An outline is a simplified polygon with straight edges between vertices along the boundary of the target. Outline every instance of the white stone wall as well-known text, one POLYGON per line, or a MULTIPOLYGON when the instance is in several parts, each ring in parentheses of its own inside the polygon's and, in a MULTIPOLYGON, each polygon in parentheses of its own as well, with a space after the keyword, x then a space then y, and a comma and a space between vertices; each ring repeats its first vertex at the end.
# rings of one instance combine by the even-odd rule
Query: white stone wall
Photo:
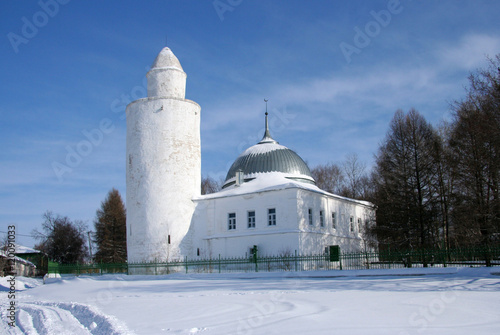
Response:
POLYGON ((249 249, 254 245, 258 246, 260 255, 279 255, 285 253, 294 253, 296 249, 299 254, 318 254, 324 252, 325 247, 332 245, 340 245, 343 252, 358 251, 363 250, 365 245, 363 230, 357 227, 357 218, 361 218, 363 224, 370 213, 374 213, 372 208, 353 202, 298 188, 290 188, 270 191, 216 198, 197 200, 197 206, 190 230, 189 240, 192 252, 186 254, 189 258, 197 256, 196 251, 200 248, 200 256, 205 258, 212 257, 239 257, 248 256, 249 249), (277 220, 277 225, 270 227, 267 222, 267 208, 276 208, 277 220), (256 211, 256 227, 249 229, 247 225, 247 211, 256 211), (228 213, 236 213, 236 230, 228 230, 228 213), (355 232, 350 232, 349 227, 349 219, 352 215, 355 225, 355 232), (309 225, 308 216, 309 207, 313 212, 313 225, 309 225), (332 225, 331 212, 336 212, 336 229, 332 225), (324 226, 320 226, 319 211, 322 210, 324 215, 324 226))
POLYGON ((192 253, 187 253, 188 257, 196 256, 196 252, 199 247, 203 257, 218 257, 219 253, 223 257, 240 257, 247 256, 251 247, 257 245, 259 249, 259 254, 275 255, 289 249, 294 250, 298 248, 297 222, 295 192, 291 189, 279 191, 259 192, 249 194, 200 200, 197 201, 197 206, 190 230, 191 236, 186 239, 192 243, 192 253), (271 207, 276 210, 277 222, 276 226, 268 226, 268 211, 271 207), (228 230, 228 213, 236 213, 236 229, 228 230), (255 211, 256 220, 255 228, 248 228, 248 211, 255 211))
MULTIPOLYGON (((181 258, 180 243, 188 231, 194 210, 192 198, 200 194, 201 176, 200 125, 200 106, 192 101, 184 99, 185 76, 181 70, 152 69, 148 74, 148 93, 153 96, 137 100, 127 106, 127 147, 126 151, 127 191, 126 195, 127 215, 127 245, 129 262, 165 261, 181 258), (176 75, 164 77, 170 73, 176 75)), ((163 49, 158 58, 165 50, 176 59, 170 50, 163 49)))
POLYGON ((148 93, 148 97, 161 97, 178 98, 182 99, 185 97, 186 79, 186 73, 180 69, 174 68, 152 68, 147 75, 148 84, 147 89, 148 93))
POLYGON ((340 245, 342 252, 358 252, 370 247, 366 242, 365 225, 370 219, 374 219, 375 214, 374 209, 370 206, 365 205, 339 197, 330 196, 305 190, 299 190, 298 195, 298 199, 299 217, 301 218, 300 229, 306 233, 301 235, 300 246, 304 253, 309 254, 316 254, 324 251, 324 248, 330 245, 340 245), (311 208, 313 216, 313 224, 309 225, 309 208, 311 208), (322 227, 320 224, 320 211, 323 211, 324 219, 324 223, 322 227), (350 221, 351 217, 353 221, 353 232, 350 228, 350 221), (335 226, 334 228, 332 214, 335 213, 335 226))

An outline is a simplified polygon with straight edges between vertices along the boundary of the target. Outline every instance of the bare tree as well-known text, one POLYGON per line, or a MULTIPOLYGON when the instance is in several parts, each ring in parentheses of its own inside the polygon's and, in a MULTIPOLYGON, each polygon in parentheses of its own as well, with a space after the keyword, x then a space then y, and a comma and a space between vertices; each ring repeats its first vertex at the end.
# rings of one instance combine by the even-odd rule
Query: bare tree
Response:
POLYGON ((319 165, 312 169, 311 173, 316 182, 316 184, 319 188, 331 193, 335 194, 339 194, 342 188, 344 180, 344 175, 341 168, 337 164, 329 163, 324 165, 319 165))
POLYGON ((439 202, 441 222, 442 239, 447 250, 449 250, 451 246, 450 226, 451 220, 451 200, 454 190, 454 178, 451 166, 453 163, 451 156, 450 146, 448 144, 448 140, 450 136, 451 129, 449 124, 443 121, 437 130, 438 136, 434 152, 434 158, 436 163, 437 183, 434 187, 439 197, 439 202))
POLYGON ((406 249, 421 248, 436 246, 439 240, 437 223, 439 216, 439 196, 436 191, 437 179, 437 165, 435 151, 440 142, 437 134, 429 123, 416 110, 412 109, 406 114, 399 109, 395 114, 385 139, 379 150, 374 178, 375 188, 375 202, 379 206, 377 221, 377 227, 380 241, 398 248, 406 249))
POLYGON ((207 177, 202 177, 201 184, 201 194, 208 194, 217 192, 221 190, 223 182, 221 181, 217 181, 208 175, 207 177))
POLYGON ((368 185, 368 178, 365 171, 366 169, 366 164, 360 161, 356 153, 351 153, 347 155, 345 160, 342 165, 342 169, 345 176, 345 182, 342 188, 341 195, 352 198, 356 199, 360 199, 363 193, 364 188, 368 185))
POLYGON ((456 235, 459 241, 467 241, 474 243, 488 244, 500 240, 500 196, 499 192, 500 158, 500 55, 496 55, 495 59, 490 59, 490 66, 486 69, 478 71, 470 75, 469 80, 470 86, 467 91, 467 96, 465 100, 454 104, 454 118, 450 138, 451 161, 455 180, 455 189, 453 195, 453 208, 452 213, 456 235))
POLYGON ((86 239, 85 234, 87 226, 83 221, 72 221, 66 216, 55 215, 48 210, 43 216, 44 221, 42 224, 42 233, 36 229, 32 231, 32 236, 37 239, 42 241, 34 247, 39 250, 47 254, 50 259, 56 262, 64 264, 71 264, 83 262, 87 255, 86 239))
POLYGON ((5 251, 9 250, 8 249, 9 244, 10 240, 9 241, 9 236, 6 232, 4 236, 1 240, 0 243, 0 250, 5 251))

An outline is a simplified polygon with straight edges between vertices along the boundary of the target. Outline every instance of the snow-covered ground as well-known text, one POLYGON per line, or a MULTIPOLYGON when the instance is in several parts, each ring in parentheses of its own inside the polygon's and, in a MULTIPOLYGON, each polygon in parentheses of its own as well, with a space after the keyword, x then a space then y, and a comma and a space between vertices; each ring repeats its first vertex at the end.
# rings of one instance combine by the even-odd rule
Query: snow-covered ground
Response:
POLYGON ((211 274, 155 276, 137 276, 111 275, 88 277, 69 277, 48 280, 44 286, 41 280, 18 277, 16 281, 17 286, 16 304, 18 311, 17 327, 11 329, 7 323, 7 278, 0 278, 2 320, 0 330, 2 334, 233 334, 477 334, 500 334, 500 268, 442 268, 438 269, 417 269, 283 273, 211 274))

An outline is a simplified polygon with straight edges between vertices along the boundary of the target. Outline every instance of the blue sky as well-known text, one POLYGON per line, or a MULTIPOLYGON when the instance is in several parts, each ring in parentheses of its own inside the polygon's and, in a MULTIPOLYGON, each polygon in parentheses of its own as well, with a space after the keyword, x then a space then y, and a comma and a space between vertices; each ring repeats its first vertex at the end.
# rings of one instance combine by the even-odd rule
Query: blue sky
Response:
POLYGON ((186 97, 201 104, 202 173, 217 178, 224 177, 229 167, 241 151, 257 142, 263 135, 265 98, 269 99, 271 134, 282 144, 296 151, 312 167, 320 163, 341 162, 348 153, 356 153, 369 167, 396 109, 416 108, 434 125, 451 117, 450 103, 463 97, 468 73, 486 65, 485 57, 500 53, 500 1, 365 1, 275 0, 97 1, 63 0, 18 1, 0 1, 0 67, 1 71, 0 128, 0 231, 7 231, 7 225, 16 224, 19 243, 32 246, 34 241, 28 236, 33 228, 40 228, 42 214, 47 210, 87 222, 92 229, 95 212, 109 190, 115 186, 125 199, 125 129, 124 111, 127 103, 145 95, 145 74, 160 50, 167 44, 177 56, 188 76, 186 97), (83 144, 90 136, 91 146, 83 144))

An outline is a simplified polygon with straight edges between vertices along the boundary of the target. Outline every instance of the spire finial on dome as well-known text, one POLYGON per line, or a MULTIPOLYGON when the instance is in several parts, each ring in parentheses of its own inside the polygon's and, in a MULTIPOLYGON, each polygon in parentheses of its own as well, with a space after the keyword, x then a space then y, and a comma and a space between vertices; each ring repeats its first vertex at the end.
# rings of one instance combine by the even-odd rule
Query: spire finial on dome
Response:
POLYGON ((269 143, 279 143, 273 139, 270 134, 269 127, 268 118, 267 105, 268 99, 264 99, 265 103, 266 103, 265 122, 265 133, 262 139, 258 144, 269 143))

